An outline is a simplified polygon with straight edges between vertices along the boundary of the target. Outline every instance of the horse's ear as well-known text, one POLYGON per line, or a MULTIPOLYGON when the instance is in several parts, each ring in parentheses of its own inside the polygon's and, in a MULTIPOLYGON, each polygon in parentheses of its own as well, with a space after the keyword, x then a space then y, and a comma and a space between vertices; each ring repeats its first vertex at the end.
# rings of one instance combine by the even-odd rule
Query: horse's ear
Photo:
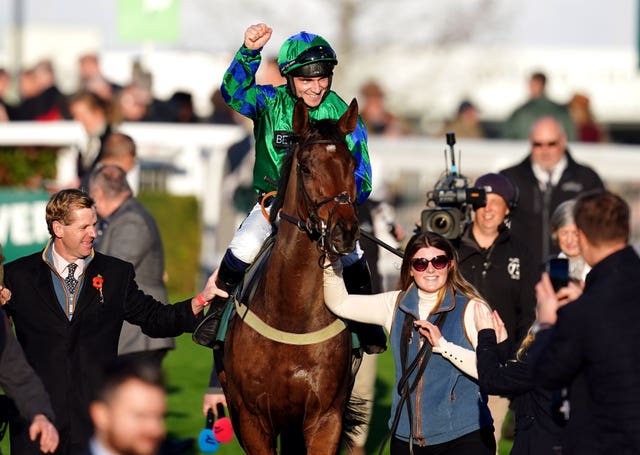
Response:
POLYGON ((308 128, 309 122, 308 109, 302 98, 298 98, 294 107, 294 110, 292 124, 293 133, 299 136, 308 128))
POLYGON ((345 135, 352 133, 356 128, 358 120, 358 107, 357 100, 354 98, 351 102, 347 110, 340 118, 338 122, 338 128, 345 133, 345 135))

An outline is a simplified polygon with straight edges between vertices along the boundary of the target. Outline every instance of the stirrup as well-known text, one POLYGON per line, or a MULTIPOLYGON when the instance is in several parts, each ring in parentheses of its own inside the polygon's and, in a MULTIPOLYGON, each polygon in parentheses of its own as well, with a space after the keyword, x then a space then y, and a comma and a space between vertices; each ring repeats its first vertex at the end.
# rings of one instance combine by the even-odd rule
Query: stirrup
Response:
POLYGON ((216 315, 209 314, 203 318, 203 320, 197 325, 192 334, 192 340, 196 343, 210 348, 214 347, 216 340, 218 331, 220 327, 221 321, 220 317, 216 317, 216 315))
POLYGON ((192 340, 196 343, 213 349, 216 343, 217 336, 226 307, 228 303, 228 299, 223 299, 222 303, 216 299, 212 300, 210 310, 197 325, 192 334, 192 340))

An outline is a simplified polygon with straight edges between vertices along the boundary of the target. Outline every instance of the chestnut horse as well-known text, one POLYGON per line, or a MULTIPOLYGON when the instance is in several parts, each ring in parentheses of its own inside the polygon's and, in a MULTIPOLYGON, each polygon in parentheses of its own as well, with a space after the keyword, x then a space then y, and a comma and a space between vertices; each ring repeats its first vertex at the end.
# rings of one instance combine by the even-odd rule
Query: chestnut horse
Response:
POLYGON ((337 454, 343 430, 343 417, 350 393, 352 347, 350 330, 325 307, 323 296, 323 263, 326 256, 335 259, 354 250, 359 234, 356 207, 355 160, 347 146, 345 136, 356 129, 358 118, 358 108, 355 98, 339 121, 324 120, 310 123, 306 106, 300 99, 296 104, 292 122, 297 141, 284 166, 278 194, 271 209, 271 219, 279 217, 280 221, 272 251, 256 289, 245 306, 236 300, 237 313, 230 321, 224 345, 224 370, 220 375, 234 429, 242 447, 250 455, 274 454, 277 450, 277 436, 294 433, 304 444, 308 455, 337 454))

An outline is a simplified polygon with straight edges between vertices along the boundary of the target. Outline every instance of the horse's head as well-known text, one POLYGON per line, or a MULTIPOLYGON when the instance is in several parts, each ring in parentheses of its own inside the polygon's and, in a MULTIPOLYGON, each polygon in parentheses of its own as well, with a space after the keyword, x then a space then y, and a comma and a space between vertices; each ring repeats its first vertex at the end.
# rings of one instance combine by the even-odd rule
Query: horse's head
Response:
MULTIPOLYGON (((346 143, 346 136, 356 129, 358 118, 358 107, 355 98, 347 110, 338 121, 324 120, 310 123, 307 106, 300 100, 295 104, 293 120, 293 132, 299 139, 293 151, 289 181, 288 194, 292 191, 291 183, 296 182, 296 192, 295 199, 290 199, 291 193, 285 198, 295 204, 297 214, 300 219, 297 224, 313 236, 317 236, 318 245, 322 253, 337 255, 347 254, 353 250, 359 235, 357 215, 355 206, 356 196, 356 186, 354 174, 355 160, 346 143)), ((287 219, 284 209, 281 216, 287 219)))

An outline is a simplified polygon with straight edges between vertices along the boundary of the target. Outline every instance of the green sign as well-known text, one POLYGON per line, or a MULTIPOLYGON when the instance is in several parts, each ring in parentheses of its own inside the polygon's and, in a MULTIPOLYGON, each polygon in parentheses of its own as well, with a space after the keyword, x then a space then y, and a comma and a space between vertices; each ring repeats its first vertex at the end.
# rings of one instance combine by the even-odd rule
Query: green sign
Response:
POLYGON ((117 23, 119 39, 125 42, 152 42, 174 43, 179 39, 180 25, 179 20, 180 0, 118 0, 118 18, 117 23))
POLYGON ((45 209, 50 196, 46 191, 36 191, 0 189, 0 244, 2 244, 2 253, 6 258, 5 263, 40 250, 45 246, 50 236, 47 229, 45 217, 45 209))

